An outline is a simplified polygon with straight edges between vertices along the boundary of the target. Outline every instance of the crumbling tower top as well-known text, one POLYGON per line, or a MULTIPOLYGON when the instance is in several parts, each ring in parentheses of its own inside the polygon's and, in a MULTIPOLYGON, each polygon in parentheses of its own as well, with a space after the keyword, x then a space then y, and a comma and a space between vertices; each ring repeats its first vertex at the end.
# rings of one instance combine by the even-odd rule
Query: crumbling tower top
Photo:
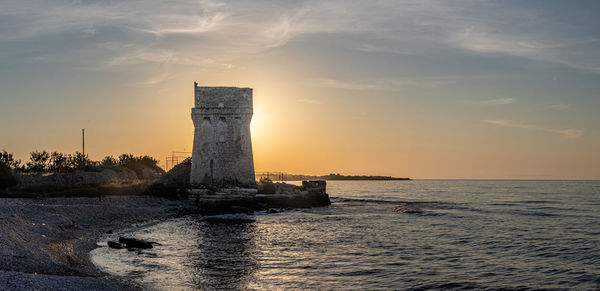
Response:
POLYGON ((194 83, 195 101, 195 108, 202 108, 206 109, 215 108, 231 108, 250 109, 250 114, 252 111, 252 88, 226 87, 201 87, 197 86, 197 83, 194 83))

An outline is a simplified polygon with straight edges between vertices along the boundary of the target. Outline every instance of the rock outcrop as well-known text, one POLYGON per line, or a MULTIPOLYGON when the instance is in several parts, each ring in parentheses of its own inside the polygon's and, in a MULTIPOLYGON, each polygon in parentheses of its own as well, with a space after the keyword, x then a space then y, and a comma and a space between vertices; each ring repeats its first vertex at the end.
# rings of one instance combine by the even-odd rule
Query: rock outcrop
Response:
POLYGON ((326 206, 332 204, 326 192, 326 181, 305 181, 302 186, 298 186, 282 183, 276 183, 276 193, 272 194, 259 193, 258 189, 250 188, 226 188, 215 191, 207 189, 194 189, 188 190, 188 199, 189 203, 197 207, 199 213, 206 215, 214 215, 230 213, 246 213, 251 214, 255 211, 267 211, 274 208, 306 208, 326 206))

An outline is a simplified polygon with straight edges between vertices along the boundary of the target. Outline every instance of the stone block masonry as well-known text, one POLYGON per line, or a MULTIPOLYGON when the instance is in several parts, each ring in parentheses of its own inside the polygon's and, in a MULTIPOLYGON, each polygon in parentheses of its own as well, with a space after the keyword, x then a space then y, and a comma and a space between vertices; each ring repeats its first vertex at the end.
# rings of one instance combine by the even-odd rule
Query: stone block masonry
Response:
POLYGON ((192 110, 192 118, 195 128, 190 181, 193 184, 203 183, 238 182, 246 184, 255 184, 255 177, 250 130, 250 123, 253 113, 252 88, 226 87, 199 87, 195 81, 194 85, 195 99, 195 106, 192 110))

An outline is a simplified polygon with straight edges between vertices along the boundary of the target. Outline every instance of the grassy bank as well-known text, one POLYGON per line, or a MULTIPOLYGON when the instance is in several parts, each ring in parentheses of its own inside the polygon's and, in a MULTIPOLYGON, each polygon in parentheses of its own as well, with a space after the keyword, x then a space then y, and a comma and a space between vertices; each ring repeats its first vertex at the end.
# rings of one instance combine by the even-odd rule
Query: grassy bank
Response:
POLYGON ((0 190, 0 198, 40 198, 63 197, 94 197, 101 198, 104 196, 116 196, 123 195, 136 196, 145 194, 151 183, 147 182, 135 182, 137 183, 121 184, 93 185, 87 185, 75 187, 57 187, 44 185, 18 190, 14 189, 0 190))

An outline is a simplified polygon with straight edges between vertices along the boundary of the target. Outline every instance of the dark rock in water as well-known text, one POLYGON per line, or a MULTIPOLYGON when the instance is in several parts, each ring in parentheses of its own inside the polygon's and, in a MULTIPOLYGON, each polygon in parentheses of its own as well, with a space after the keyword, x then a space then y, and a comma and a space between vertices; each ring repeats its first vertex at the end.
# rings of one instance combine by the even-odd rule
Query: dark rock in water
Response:
POLYGON ((120 237, 119 239, 119 243, 124 243, 125 245, 128 249, 132 248, 145 249, 149 249, 153 247, 151 243, 143 240, 132 238, 128 238, 120 237))
POLYGON ((275 209, 270 209, 266 212, 271 214, 275 213, 279 213, 279 211, 275 209))
POLYGON ((111 234, 114 232, 112 230, 108 230, 107 233, 107 234, 111 234))
POLYGON ((122 249, 123 247, 120 243, 112 241, 108 241, 107 243, 110 248, 118 249, 122 249))

